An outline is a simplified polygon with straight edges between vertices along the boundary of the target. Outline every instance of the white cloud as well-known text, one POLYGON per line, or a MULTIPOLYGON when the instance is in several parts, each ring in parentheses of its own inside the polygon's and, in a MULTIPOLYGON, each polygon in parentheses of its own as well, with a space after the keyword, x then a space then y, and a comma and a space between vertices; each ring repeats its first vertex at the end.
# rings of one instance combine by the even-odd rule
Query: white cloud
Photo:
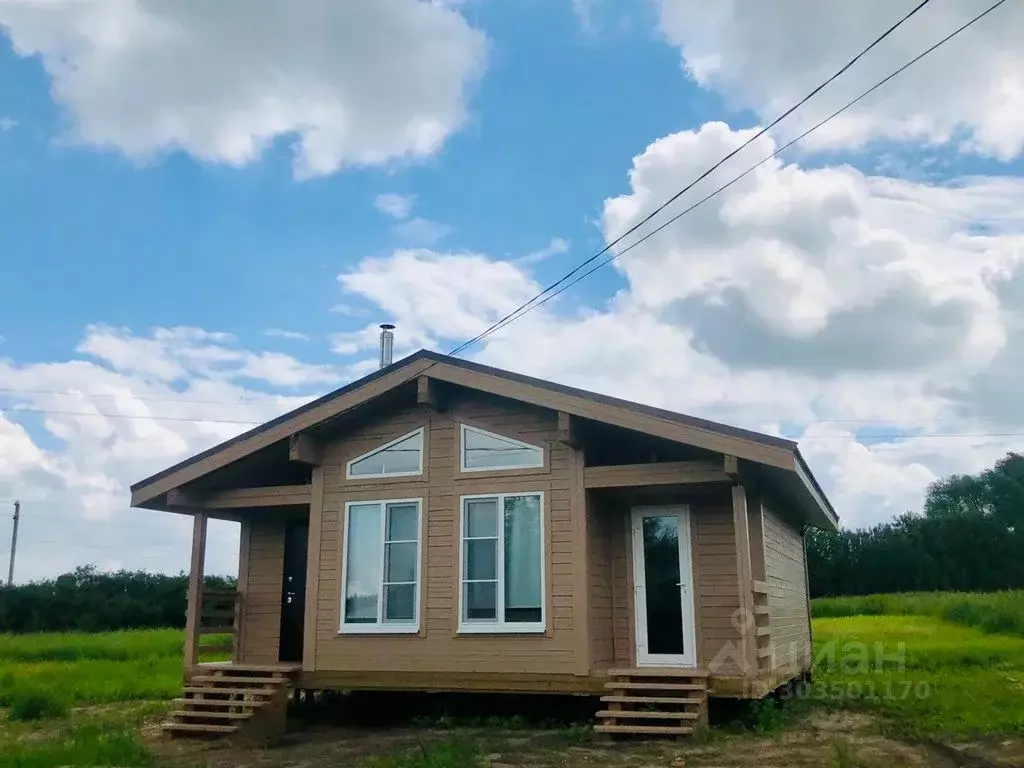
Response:
POLYGON ((274 0, 255 0, 242 6, 202 2, 157 3, 152 0, 0 0, 0 23, 20 56, 38 56, 52 81, 53 98, 68 111, 73 127, 72 140, 90 145, 115 148, 132 157, 144 159, 167 150, 184 150, 200 160, 240 166, 254 161, 276 140, 293 143, 297 176, 328 174, 345 165, 372 165, 403 158, 432 156, 467 119, 466 95, 485 67, 487 40, 453 6, 419 0, 380 0, 355 6, 300 0, 283 4, 274 0))
POLYGON ((264 335, 271 338, 279 338, 287 340, 305 341, 309 341, 310 337, 306 334, 299 332, 284 329, 274 328, 264 330, 264 335))
MULTIPOLYGON (((970 223, 1001 228, 1003 202, 990 214, 983 203, 993 182, 969 180, 941 187, 865 175, 848 166, 807 169, 775 159, 622 258, 617 263, 630 282, 634 298, 650 310, 692 328, 696 343, 736 367, 793 368, 821 374, 858 370, 957 370, 987 364, 1006 341, 999 302, 990 284, 991 277, 1012 269, 1021 259, 1021 238, 1011 233, 999 239, 971 233, 970 223)), ((604 213, 605 236, 618 235, 678 188, 678 178, 693 178, 707 163, 748 138, 750 131, 732 132, 723 124, 711 123, 694 132, 682 132, 660 139, 634 160, 630 193, 607 201, 604 213)), ((773 151, 774 143, 764 136, 721 172, 676 205, 680 210, 750 162, 773 151)), ((1001 192, 1024 204, 1024 184, 1001 183, 1001 192)))
MULTIPOLYGON (((751 4, 728 2, 710 4, 696 0, 659 0, 660 24, 664 36, 681 51, 684 70, 701 86, 722 93, 734 107, 753 109, 767 122, 813 89, 910 9, 910 3, 871 4, 835 0, 813 3, 795 0, 751 4)), ((1018 42, 1024 37, 1024 6, 1010 1, 809 138, 806 143, 820 147, 857 147, 872 139, 921 140, 938 143, 955 140, 968 150, 1007 159, 1024 151, 1024 50, 1018 42)), ((781 126, 790 137, 839 107, 991 5, 990 0, 964 0, 952 3, 930 3, 833 84, 781 126)))
POLYGON ((193 328, 155 328, 149 338, 136 336, 128 329, 98 325, 89 327, 77 351, 99 359, 117 370, 139 375, 152 380, 169 383, 185 379, 196 374, 207 378, 228 380, 240 378, 256 379, 275 386, 294 386, 336 383, 339 379, 338 373, 327 366, 306 364, 289 355, 275 352, 254 352, 238 348, 234 337, 229 334, 210 332, 193 328))
POLYGON ((375 199, 375 206, 380 212, 399 220, 406 219, 409 215, 415 202, 415 197, 410 195, 404 195, 393 193, 381 193, 375 199))
POLYGON ((547 246, 539 250, 527 254, 517 259, 520 263, 532 265, 545 261, 554 256, 566 253, 570 247, 570 242, 564 238, 556 237, 550 240, 547 246))
POLYGON ((11 131, 19 125, 18 121, 8 116, 0 116, 0 133, 5 133, 11 131))
MULTIPOLYGON (((400 318, 400 326, 396 335, 396 349, 423 346, 435 346, 439 340, 473 336, 540 290, 540 286, 511 264, 493 262, 483 255, 471 253, 441 253, 425 249, 402 249, 387 258, 366 258, 351 271, 338 275, 339 282, 346 293, 356 295, 380 308, 387 319, 400 318)), ((359 331, 334 335, 333 342, 335 351, 344 354, 378 347, 378 329, 375 321, 359 331)))
POLYGON ((247 353, 244 365, 238 370, 237 375, 263 381, 275 386, 306 386, 312 384, 337 384, 340 379, 339 374, 329 366, 302 363, 289 355, 273 352, 264 352, 260 353, 247 353))

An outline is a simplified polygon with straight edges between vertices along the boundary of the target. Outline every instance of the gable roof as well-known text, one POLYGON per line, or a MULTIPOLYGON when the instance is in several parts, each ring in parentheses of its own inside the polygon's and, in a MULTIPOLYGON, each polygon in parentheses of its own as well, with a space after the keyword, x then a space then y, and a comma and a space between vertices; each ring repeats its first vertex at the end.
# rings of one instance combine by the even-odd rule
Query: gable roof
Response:
POLYGON ((139 506, 160 495, 277 442, 348 411, 429 371, 431 378, 471 388, 722 453, 796 475, 829 527, 837 526, 838 518, 794 441, 552 382, 422 349, 412 355, 185 460, 132 485, 132 506, 139 506))

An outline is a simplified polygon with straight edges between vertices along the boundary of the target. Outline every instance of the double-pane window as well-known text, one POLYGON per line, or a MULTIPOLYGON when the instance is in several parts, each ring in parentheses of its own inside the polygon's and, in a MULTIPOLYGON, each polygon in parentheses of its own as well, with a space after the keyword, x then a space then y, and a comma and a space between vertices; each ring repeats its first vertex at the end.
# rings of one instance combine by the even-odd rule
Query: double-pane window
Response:
POLYGON ((417 632, 419 627, 419 609, 421 500, 358 502, 346 504, 346 521, 342 632, 417 632))
POLYGON ((464 496, 461 515, 461 544, 462 562, 460 632, 535 632, 544 630, 544 571, 543 502, 541 493, 464 496))

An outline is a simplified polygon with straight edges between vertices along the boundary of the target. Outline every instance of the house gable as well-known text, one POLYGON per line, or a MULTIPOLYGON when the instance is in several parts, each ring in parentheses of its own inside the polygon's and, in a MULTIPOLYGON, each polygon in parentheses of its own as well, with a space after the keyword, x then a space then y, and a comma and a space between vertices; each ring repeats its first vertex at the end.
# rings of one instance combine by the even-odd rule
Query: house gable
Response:
POLYGON ((318 400, 211 449, 132 486, 132 505, 163 509, 170 508, 164 494, 248 456, 316 430, 388 394, 404 388, 423 405, 438 405, 431 385, 435 382, 501 397, 564 415, 566 421, 574 417, 596 421, 742 460, 761 467, 771 482, 785 480, 788 493, 797 495, 804 517, 823 527, 836 527, 838 518, 800 456, 794 442, 552 383, 422 350, 408 358, 357 381, 318 400))

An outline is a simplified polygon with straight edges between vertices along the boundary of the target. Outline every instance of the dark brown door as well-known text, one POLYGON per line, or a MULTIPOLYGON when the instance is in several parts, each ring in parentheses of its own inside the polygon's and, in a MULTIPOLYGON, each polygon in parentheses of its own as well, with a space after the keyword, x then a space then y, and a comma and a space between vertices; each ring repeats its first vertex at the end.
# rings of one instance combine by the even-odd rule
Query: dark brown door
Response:
POLYGON ((289 521, 286 525, 283 569, 282 598, 279 658, 281 662, 297 662, 302 660, 303 648, 304 612, 308 535, 308 523, 301 521, 289 521))

